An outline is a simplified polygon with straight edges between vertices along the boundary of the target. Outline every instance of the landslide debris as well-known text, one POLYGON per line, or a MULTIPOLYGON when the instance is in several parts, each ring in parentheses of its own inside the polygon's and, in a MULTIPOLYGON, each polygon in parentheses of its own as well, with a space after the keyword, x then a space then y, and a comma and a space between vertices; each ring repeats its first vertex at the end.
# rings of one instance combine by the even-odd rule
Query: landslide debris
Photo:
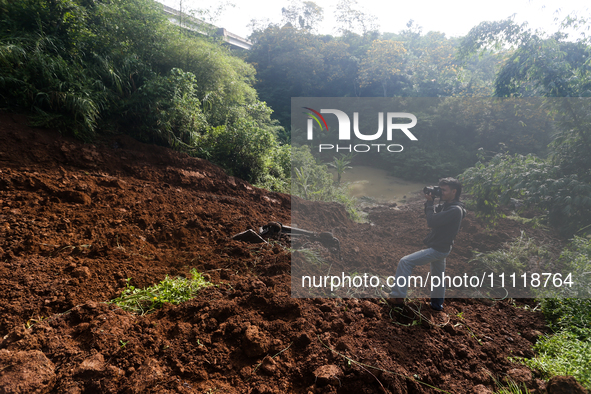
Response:
MULTIPOLYGON (((286 238, 261 245, 232 240, 230 236, 274 221, 289 225, 291 203, 319 213, 321 231, 330 231, 339 239, 344 260, 392 266, 404 255, 419 249, 426 230, 420 202, 370 214, 373 224, 349 222, 344 210, 336 204, 313 203, 262 190, 229 176, 212 163, 119 136, 86 145, 63 137, 58 132, 30 128, 23 116, 0 114, 0 391, 11 393, 191 393, 215 392, 238 393, 436 393, 435 387, 455 394, 497 389, 494 380, 509 377, 541 394, 545 384, 521 365, 509 362, 507 356, 532 357, 531 345, 545 329, 541 313, 512 306, 509 301, 458 299, 446 303, 447 324, 433 324, 422 300, 413 300, 403 312, 394 311, 379 299, 291 299, 291 261, 286 238), (173 307, 169 304, 145 317, 132 314, 106 302, 119 296, 128 282, 137 287, 151 286, 168 276, 187 276, 194 267, 216 285, 204 289, 192 300, 173 307), (377 248, 370 241, 376 237, 392 240, 377 248)), ((470 213, 449 259, 451 268, 461 270, 475 250, 493 250, 520 233, 522 224, 508 221, 492 232, 487 232, 470 213)), ((318 247, 328 262, 339 263, 335 254, 318 247)))

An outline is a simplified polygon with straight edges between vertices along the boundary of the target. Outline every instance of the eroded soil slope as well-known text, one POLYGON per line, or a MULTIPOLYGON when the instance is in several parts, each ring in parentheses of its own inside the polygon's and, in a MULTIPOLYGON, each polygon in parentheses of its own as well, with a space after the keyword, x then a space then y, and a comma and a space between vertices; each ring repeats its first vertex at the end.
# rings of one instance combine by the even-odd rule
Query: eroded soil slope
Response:
MULTIPOLYGON (((542 314, 501 301, 459 299, 446 301, 447 319, 433 322, 423 300, 414 300, 401 312, 391 309, 381 299, 294 299, 290 297, 290 255, 285 238, 269 244, 252 244, 230 240, 231 235, 275 221, 290 225, 290 197, 261 190, 230 176, 210 163, 158 147, 143 145, 127 137, 115 137, 90 145, 63 138, 56 132, 29 128, 24 117, 0 113, 0 390, 12 393, 385 393, 485 392, 496 387, 492 377, 502 380, 507 375, 537 391, 544 385, 525 368, 506 360, 508 356, 532 356, 531 345, 545 328, 542 314), (143 316, 128 313, 106 302, 120 295, 129 277, 132 285, 145 288, 169 276, 189 276, 189 269, 196 268, 217 286, 204 289, 196 299, 143 316)), ((374 225, 351 223, 340 206, 294 201, 308 209, 331 213, 316 231, 330 230, 340 239, 343 258, 394 266, 402 256, 419 249, 426 230, 420 200, 396 210, 385 207, 369 214, 374 225), (368 240, 383 236, 395 240, 375 248, 368 240)), ((507 221, 488 234, 470 213, 448 261, 460 271, 475 251, 495 250, 522 231, 519 223, 507 221)), ((547 233, 527 228, 528 234, 552 240, 547 233)), ((336 259, 335 254, 325 250, 326 260, 336 259)))

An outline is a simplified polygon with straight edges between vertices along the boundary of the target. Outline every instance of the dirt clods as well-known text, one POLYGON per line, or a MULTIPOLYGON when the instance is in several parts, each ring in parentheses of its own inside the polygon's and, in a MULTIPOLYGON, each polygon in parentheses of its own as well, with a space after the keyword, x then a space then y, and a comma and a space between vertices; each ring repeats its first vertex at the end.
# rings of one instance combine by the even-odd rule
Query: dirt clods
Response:
MULTIPOLYGON (((371 209, 371 224, 350 222, 342 205, 306 201, 259 189, 227 174, 209 162, 117 135, 88 145, 61 136, 58 132, 31 128, 24 117, 0 113, 0 392, 11 393, 376 393, 485 393, 497 389, 495 381, 511 377, 542 394, 536 373, 530 374, 507 357, 531 357, 532 343, 546 331, 542 314, 527 300, 501 300, 447 299, 445 305, 446 323, 433 325, 423 299, 410 299, 404 309, 392 308, 380 298, 291 298, 291 266, 304 256, 290 253, 287 237, 256 244, 230 239, 233 235, 274 222, 331 234, 338 239, 343 260, 395 269, 400 257, 420 249, 427 230, 420 200, 396 208, 371 209), (161 282, 167 275, 188 277, 194 267, 215 285, 204 289, 192 300, 176 305, 165 304, 160 310, 141 316, 125 311, 108 301, 120 296, 127 285, 143 288, 161 282), (290 223, 292 203, 316 217, 315 223, 290 223), (384 239, 377 248, 371 240, 384 239)), ((451 273, 464 271, 474 251, 495 250, 524 230, 529 234, 557 243, 555 235, 505 219, 498 228, 488 232, 470 212, 447 262, 451 273)), ((334 248, 313 240, 306 247, 313 248, 334 269, 341 261, 334 248)))

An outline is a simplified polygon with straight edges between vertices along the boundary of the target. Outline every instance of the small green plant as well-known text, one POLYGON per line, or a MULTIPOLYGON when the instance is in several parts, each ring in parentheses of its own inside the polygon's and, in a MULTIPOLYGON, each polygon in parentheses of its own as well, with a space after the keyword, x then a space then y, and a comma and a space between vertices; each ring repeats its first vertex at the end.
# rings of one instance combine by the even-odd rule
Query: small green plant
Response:
POLYGON ((300 254, 304 260, 308 263, 312 264, 318 268, 321 268, 327 264, 327 263, 322 257, 318 251, 311 249, 289 249, 290 252, 295 255, 300 254))
POLYGON ((201 289, 213 285, 203 278, 202 274, 194 269, 191 269, 192 279, 179 277, 172 279, 167 276, 159 284, 142 289, 130 285, 130 279, 127 279, 126 288, 122 293, 120 297, 110 301, 125 310, 143 315, 151 312, 156 309, 161 307, 165 303, 178 304, 194 298, 201 289))
POLYGON ((548 325, 554 332, 567 331, 572 332, 580 339, 584 339, 591 338, 591 299, 563 298, 564 299, 555 298, 551 299, 542 299, 542 309, 548 325))
POLYGON ((509 219, 523 224, 527 224, 531 225, 532 228, 538 228, 546 230, 547 230, 551 229, 544 223, 547 219, 543 215, 532 218, 528 218, 522 217, 516 214, 512 214, 506 217, 509 219))
POLYGON ((39 317, 36 319, 32 318, 28 320, 27 321, 25 324, 25 328, 28 329, 32 328, 35 324, 40 323, 46 319, 46 317, 39 317))
POLYGON ((125 341, 121 340, 119 341, 120 343, 120 348, 124 348, 129 342, 130 341, 125 341))
POLYGON ((350 154, 341 154, 341 158, 334 157, 333 162, 327 164, 331 167, 335 168, 337 172, 337 185, 340 185, 341 183, 342 174, 348 169, 351 169, 352 167, 348 165, 351 161, 355 154, 348 153, 350 154))
POLYGON ((530 392, 524 383, 520 385, 513 380, 509 378, 505 378, 506 385, 504 384, 489 373, 489 374, 493 379, 495 383, 499 390, 495 391, 494 394, 529 394, 530 392))
POLYGON ((522 309, 528 311, 534 312, 536 311, 540 308, 541 304, 539 303, 535 304, 537 305, 532 308, 529 304, 518 305, 515 299, 511 298, 512 299, 509 299, 510 304, 515 308, 522 309))

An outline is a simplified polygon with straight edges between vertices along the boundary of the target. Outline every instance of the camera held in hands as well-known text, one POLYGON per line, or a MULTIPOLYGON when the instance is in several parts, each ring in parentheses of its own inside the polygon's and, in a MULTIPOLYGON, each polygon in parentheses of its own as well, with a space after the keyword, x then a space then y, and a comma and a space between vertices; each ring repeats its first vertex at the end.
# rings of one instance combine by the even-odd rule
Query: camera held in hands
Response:
POLYGON ((441 187, 437 186, 427 186, 423 188, 423 193, 427 195, 431 195, 434 198, 438 197, 441 198, 442 196, 442 191, 441 187))

